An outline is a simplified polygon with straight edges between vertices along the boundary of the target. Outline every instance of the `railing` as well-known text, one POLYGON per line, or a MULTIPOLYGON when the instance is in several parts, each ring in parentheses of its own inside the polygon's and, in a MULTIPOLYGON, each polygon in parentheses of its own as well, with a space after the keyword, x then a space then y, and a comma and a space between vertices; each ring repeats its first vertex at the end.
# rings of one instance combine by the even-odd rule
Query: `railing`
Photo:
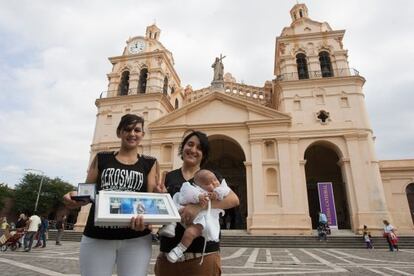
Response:
MULTIPOLYGON (((262 105, 269 106, 271 102, 271 95, 270 91, 265 91, 264 87, 260 87, 242 84, 231 82, 224 82, 224 93, 229 96, 241 98, 251 101, 255 102, 262 105)), ((192 91, 191 93, 187 94, 185 100, 185 104, 190 103, 214 91, 211 87, 201 89, 192 91)), ((110 97, 120 96, 119 94, 119 90, 110 90, 108 91, 104 91, 100 93, 99 99, 110 97)), ((137 94, 136 89, 129 89, 127 95, 137 94)))
POLYGON ((100 99, 103 98, 119 96, 125 96, 134 94, 145 94, 143 93, 138 93, 137 90, 138 89, 129 89, 126 91, 122 93, 124 94, 120 95, 120 90, 113 90, 105 91, 101 92, 99 97, 100 99), (128 93, 125 93, 126 92, 128 93))
MULTIPOLYGON (((269 105, 271 101, 271 94, 265 91, 263 87, 250 86, 248 85, 231 82, 224 82, 224 93, 229 96, 241 98, 258 103, 264 105, 269 105)), ((190 103, 198 99, 215 91, 209 87, 193 91, 186 96, 186 103, 190 103)))
POLYGON ((303 79, 318 79, 323 78, 338 77, 359 76, 359 71, 353 68, 344 68, 340 69, 336 69, 327 71, 320 71, 322 70, 314 71, 308 71, 307 74, 305 72, 301 72, 301 74, 298 74, 298 72, 287 73, 283 74, 277 76, 277 80, 282 81, 302 80, 303 79))

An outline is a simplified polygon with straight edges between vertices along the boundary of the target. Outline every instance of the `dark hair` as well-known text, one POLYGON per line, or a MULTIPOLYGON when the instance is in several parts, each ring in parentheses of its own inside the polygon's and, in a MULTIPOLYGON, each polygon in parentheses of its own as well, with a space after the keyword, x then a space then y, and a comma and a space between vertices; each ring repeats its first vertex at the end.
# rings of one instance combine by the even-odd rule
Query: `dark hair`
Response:
POLYGON ((214 174, 217 179, 220 183, 222 182, 224 178, 221 173, 220 173, 217 171, 212 169, 208 169, 204 168, 199 170, 195 173, 194 178, 196 178, 196 175, 200 173, 200 172, 204 170, 204 171, 208 171, 214 174))
POLYGON ((142 127, 144 128, 144 119, 141 117, 137 115, 133 114, 125 114, 121 119, 117 128, 117 135, 119 135, 121 131, 126 129, 129 125, 133 125, 135 126, 137 124, 142 123, 142 127))
POLYGON ((207 161, 209 152, 209 143, 208 138, 206 134, 200 131, 191 130, 191 132, 185 136, 180 146, 179 151, 179 155, 183 161, 183 149, 185 145, 191 137, 195 136, 199 139, 201 151, 203 156, 202 157, 201 164, 199 165, 202 165, 207 161))

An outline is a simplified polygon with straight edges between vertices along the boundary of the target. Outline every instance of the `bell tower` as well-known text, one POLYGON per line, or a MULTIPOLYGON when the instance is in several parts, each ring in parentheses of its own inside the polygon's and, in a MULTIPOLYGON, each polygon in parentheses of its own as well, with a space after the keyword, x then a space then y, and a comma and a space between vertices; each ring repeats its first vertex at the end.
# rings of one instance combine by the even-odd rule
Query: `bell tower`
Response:
MULTIPOLYGON (((151 134, 147 129, 148 124, 157 119, 170 113, 176 108, 181 107, 184 101, 184 93, 181 87, 180 79, 174 67, 173 54, 159 41, 161 30, 154 23, 146 28, 145 36, 135 36, 128 39, 121 55, 108 58, 112 65, 112 69, 108 76, 108 90, 102 93, 96 101, 97 110, 95 130, 91 148, 90 162, 97 152, 117 150, 119 146, 119 140, 116 136, 116 128, 122 116, 128 113, 138 114, 144 118, 144 130, 146 134, 140 145, 139 153, 151 155, 151 134)), ((82 207, 75 226, 75 230, 83 230, 88 216, 90 205, 82 207)))
MULTIPOLYGON (((172 54, 160 41, 161 31, 154 23, 146 28, 145 36, 140 35, 132 37, 126 40, 126 44, 121 55, 108 58, 112 65, 112 71, 107 75, 108 79, 108 90, 102 93, 100 98, 96 100, 96 104, 98 111, 94 138, 92 146, 92 152, 117 146, 115 132, 116 125, 123 114, 130 113, 141 115, 145 121, 145 127, 149 123, 171 112, 182 105, 184 96, 179 77, 174 67, 174 59, 172 54)), ((146 138, 150 137, 147 133, 146 138)))
POLYGON ((308 212, 314 223, 318 207, 316 183, 326 181, 333 183, 337 210, 339 219, 339 227, 357 230, 365 223, 374 225, 376 221, 389 217, 377 158, 375 152, 373 132, 368 117, 363 89, 365 79, 357 71, 348 65, 348 53, 342 42, 346 30, 335 30, 326 22, 319 22, 310 18, 306 4, 297 4, 290 10, 291 20, 290 26, 285 27, 276 39, 273 88, 277 101, 277 109, 290 114, 292 118, 292 126, 291 130, 295 137, 303 137, 293 143, 300 144, 305 154, 299 156, 308 193, 308 212), (320 169, 330 167, 332 171, 320 169), (336 175, 330 173, 336 171, 336 175))

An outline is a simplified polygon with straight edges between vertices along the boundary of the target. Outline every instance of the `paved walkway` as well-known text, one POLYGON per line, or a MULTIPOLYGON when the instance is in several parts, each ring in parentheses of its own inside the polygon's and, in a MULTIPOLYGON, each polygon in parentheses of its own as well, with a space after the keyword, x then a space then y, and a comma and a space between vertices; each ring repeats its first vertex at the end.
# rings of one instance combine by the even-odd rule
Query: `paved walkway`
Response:
MULTIPOLYGON (((403 275, 414 275, 414 249, 403 249, 398 252, 389 252, 383 249, 366 250, 358 249, 328 249, 324 250, 318 249, 282 249, 238 248, 222 248, 223 275, 311 275, 403 275)), ((63 246, 49 245, 45 248, 35 248, 29 253, 24 252, 20 249, 14 252, 9 250, 0 253, 0 275, 12 275, 37 276, 41 275, 56 276, 72 276, 79 275, 78 261, 79 247, 79 242, 65 242, 63 246)), ((153 246, 153 254, 150 266, 148 270, 148 275, 153 275, 153 267, 158 250, 158 246, 153 246)))

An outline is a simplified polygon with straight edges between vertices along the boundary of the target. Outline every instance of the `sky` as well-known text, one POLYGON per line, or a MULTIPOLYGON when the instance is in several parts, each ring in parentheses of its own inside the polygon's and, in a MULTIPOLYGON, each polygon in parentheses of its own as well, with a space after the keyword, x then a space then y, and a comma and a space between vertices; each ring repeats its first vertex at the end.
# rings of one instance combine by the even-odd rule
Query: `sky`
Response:
MULTIPOLYGON (((58 177, 74 185, 83 181, 86 175, 97 110, 94 103, 101 93, 107 90, 108 81, 106 76, 112 69, 108 57, 121 55, 129 37, 145 34, 146 26, 156 23, 161 30, 160 42, 173 53, 176 69, 181 79, 181 86, 189 84, 195 89, 209 86, 213 75, 211 66, 215 57, 222 53, 227 56, 224 60, 225 72, 231 72, 238 82, 262 87, 265 81, 273 79, 275 40, 285 26, 290 26, 291 20, 289 12, 297 0, 208 0, 151 0, 146 1, 136 0, 111 1, 101 0, 64 0, 16 1, 0 0, 0 183, 5 183, 12 187, 19 183, 28 168, 53 178, 58 177)), ((412 64, 414 60, 414 15, 414 1, 408 0, 381 1, 377 0, 307 0, 298 2, 307 4, 310 18, 320 22, 327 21, 334 30, 346 29, 343 45, 348 51, 350 67, 357 69, 367 80, 364 87, 368 112, 376 140, 377 158, 382 159, 414 159, 414 81, 412 64)))

